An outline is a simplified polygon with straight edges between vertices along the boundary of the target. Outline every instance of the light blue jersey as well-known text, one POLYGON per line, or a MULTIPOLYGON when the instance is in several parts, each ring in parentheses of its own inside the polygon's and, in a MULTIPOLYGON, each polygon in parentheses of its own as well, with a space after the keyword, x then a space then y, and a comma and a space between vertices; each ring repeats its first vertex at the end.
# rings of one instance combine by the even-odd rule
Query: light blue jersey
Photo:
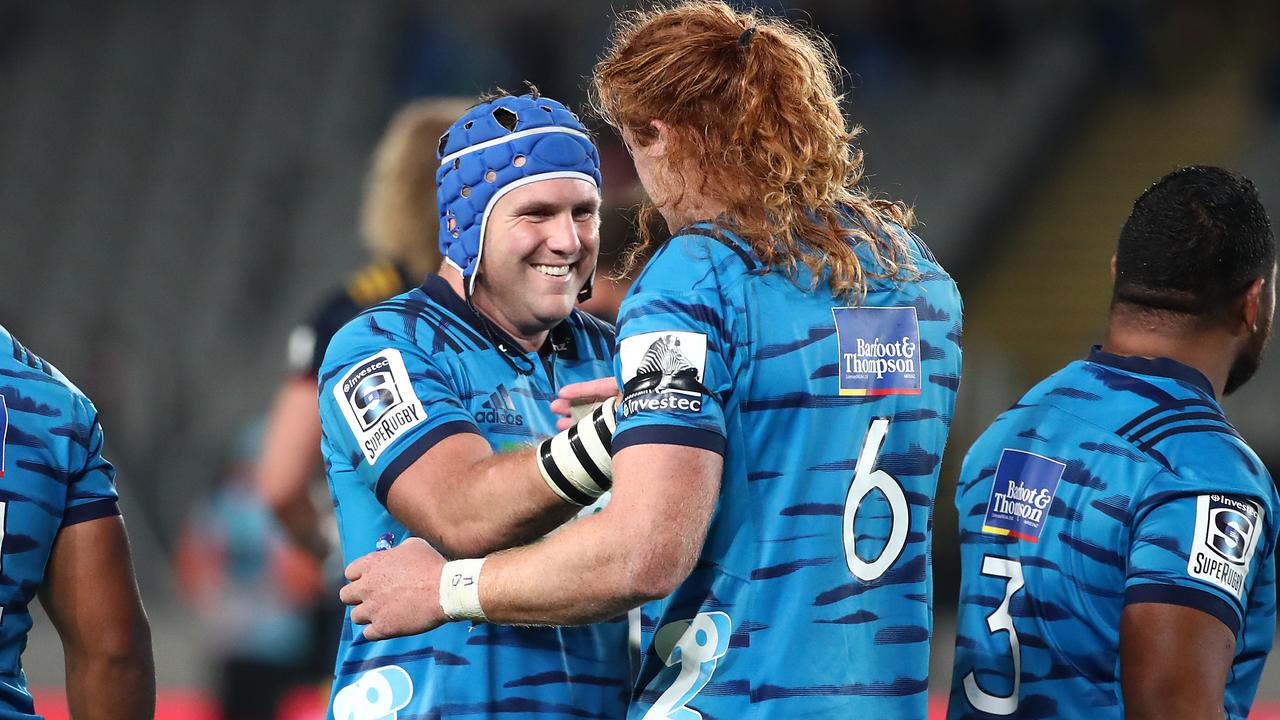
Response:
MULTIPOLYGON (((824 280, 808 291, 809 276, 793 281, 777 268, 766 271, 750 249, 723 229, 701 224, 684 230, 657 251, 621 305, 617 376, 624 389, 613 450, 653 443, 694 446, 724 455, 720 493, 700 559, 692 573, 670 597, 643 607, 642 665, 629 718, 812 718, 925 718, 931 611, 930 525, 937 478, 959 381, 961 302, 955 285, 919 240, 899 229, 918 272, 905 281, 869 280, 865 299, 835 298, 824 280)), ((865 268, 876 267, 868 251, 861 254, 865 268)))
MULTIPOLYGON (((442 439, 458 433, 476 433, 487 439, 496 453, 525 447, 555 432, 555 416, 548 407, 561 386, 610 374, 613 328, 577 311, 553 330, 542 353, 519 353, 518 344, 478 317, 442 278, 431 275, 423 286, 365 310, 336 334, 326 354, 319 378, 324 453, 346 562, 400 543, 409 533, 384 507, 389 487, 402 472, 442 439)), ((347 613, 338 654, 330 713, 338 720, 381 720, 385 718, 620 718, 624 712, 629 673, 626 621, 622 620, 572 628, 521 628, 488 624, 450 623, 424 634, 369 643, 353 626, 347 613)))
POLYGON ((1208 381, 1198 371, 1171 360, 1120 356, 1095 350, 1087 360, 1074 362, 1033 388, 978 439, 963 464, 956 501, 960 517, 962 577, 957 644, 949 718, 1124 718, 1119 652, 1121 615, 1128 602, 1170 603, 1198 609, 1220 619, 1236 636, 1235 657, 1226 688, 1226 717, 1246 718, 1275 630, 1275 567, 1277 493, 1262 463, 1224 417, 1208 381))
POLYGON ((103 437, 95 406, 53 366, 34 355, 0 326, 0 544, 0 719, 36 718, 20 660, 32 622, 29 607, 40 587, 55 539, 62 527, 119 514, 113 467, 102 456, 103 437))

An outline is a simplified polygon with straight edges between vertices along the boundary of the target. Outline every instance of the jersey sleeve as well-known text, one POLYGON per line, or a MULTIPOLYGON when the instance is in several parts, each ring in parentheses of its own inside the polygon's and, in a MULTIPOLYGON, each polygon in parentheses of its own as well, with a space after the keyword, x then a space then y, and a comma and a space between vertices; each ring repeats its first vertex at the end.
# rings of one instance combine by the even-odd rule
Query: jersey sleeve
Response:
POLYGON ((1221 620, 1234 633, 1238 633, 1247 608, 1249 594, 1272 551, 1272 543, 1264 539, 1273 520, 1267 516, 1267 506, 1256 495, 1222 488, 1219 492, 1208 489, 1167 490, 1151 497, 1137 512, 1133 522, 1124 603, 1151 602, 1181 605, 1204 611, 1221 620))
POLYGON ((68 478, 68 488, 66 506, 63 513, 62 527, 100 518, 119 515, 118 494, 114 483, 115 473, 114 467, 102 455, 104 437, 96 410, 86 398, 76 398, 75 418, 64 430, 69 441, 68 478))
POLYGON ((732 394, 740 306, 726 295, 725 271, 741 261, 733 252, 713 240, 699 236, 677 236, 653 257, 625 300, 620 310, 615 374, 622 391, 612 449, 615 453, 627 446, 642 444, 670 444, 701 448, 723 454, 725 443, 725 401, 732 394))
POLYGON ((362 316, 334 337, 321 369, 319 404, 324 437, 332 452, 349 458, 356 475, 385 503, 391 483, 408 467, 444 438, 461 433, 481 433, 470 414, 465 411, 455 380, 444 364, 438 363, 414 343, 373 333, 360 333, 357 326, 369 316, 362 316))

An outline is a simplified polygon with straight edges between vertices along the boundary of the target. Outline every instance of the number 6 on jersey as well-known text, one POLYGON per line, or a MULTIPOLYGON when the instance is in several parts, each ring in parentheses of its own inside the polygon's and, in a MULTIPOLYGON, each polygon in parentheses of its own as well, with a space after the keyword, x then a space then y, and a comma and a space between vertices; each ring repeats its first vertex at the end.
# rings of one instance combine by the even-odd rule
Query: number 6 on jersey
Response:
POLYGON ((877 418, 871 423, 856 461, 855 474, 846 499, 843 517, 843 541, 848 568, 855 577, 867 582, 875 580, 882 576, 902 552, 908 534, 909 510, 905 494, 897 480, 883 470, 872 470, 876 463, 890 424, 890 418, 877 418), (856 551, 855 520, 863 501, 874 489, 883 493, 891 511, 891 526, 887 542, 877 557, 871 561, 864 560, 856 551))

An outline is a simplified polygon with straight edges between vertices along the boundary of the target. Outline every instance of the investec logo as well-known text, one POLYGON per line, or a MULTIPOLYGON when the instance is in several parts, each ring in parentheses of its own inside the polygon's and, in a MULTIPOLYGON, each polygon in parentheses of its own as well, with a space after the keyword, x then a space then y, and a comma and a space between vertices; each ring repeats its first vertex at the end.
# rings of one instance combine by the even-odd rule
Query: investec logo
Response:
POLYGON ((877 379, 883 379, 886 374, 899 374, 916 373, 916 355, 917 345, 908 335, 892 342, 884 342, 878 337, 869 341, 863 338, 857 338, 854 350, 843 355, 845 373, 873 375, 877 379))
POLYGON ((501 384, 482 404, 482 409, 477 413, 476 418, 480 422, 492 424, 524 425, 524 418, 518 412, 512 399, 505 385, 501 384))

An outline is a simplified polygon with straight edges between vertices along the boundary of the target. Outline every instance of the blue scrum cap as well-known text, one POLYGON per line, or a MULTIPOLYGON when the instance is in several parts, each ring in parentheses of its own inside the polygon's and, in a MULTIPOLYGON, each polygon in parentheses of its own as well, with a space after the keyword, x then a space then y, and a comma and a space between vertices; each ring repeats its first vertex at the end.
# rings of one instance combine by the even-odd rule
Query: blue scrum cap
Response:
POLYGON ((599 153, 579 119, 560 102, 534 94, 505 96, 473 106, 441 137, 438 152, 441 164, 437 172, 437 204, 440 215, 439 247, 446 261, 459 269, 466 280, 469 293, 473 288, 483 249, 483 238, 489 213, 503 195, 526 184, 557 178, 577 178, 591 183, 598 189, 601 183, 599 153))

